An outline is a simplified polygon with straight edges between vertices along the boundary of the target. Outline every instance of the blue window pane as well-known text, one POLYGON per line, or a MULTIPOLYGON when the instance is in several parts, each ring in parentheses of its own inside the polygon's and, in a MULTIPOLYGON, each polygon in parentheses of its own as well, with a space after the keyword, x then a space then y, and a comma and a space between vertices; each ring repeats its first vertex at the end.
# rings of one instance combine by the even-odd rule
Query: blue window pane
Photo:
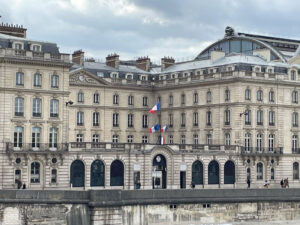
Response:
POLYGON ((230 41, 230 53, 236 52, 234 53, 240 53, 241 51, 241 44, 240 40, 234 40, 230 41))
POLYGON ((246 41, 242 40, 242 52, 245 53, 252 53, 252 42, 248 41, 246 41))
POLYGON ((220 50, 225 52, 226 54, 226 56, 229 52, 229 41, 224 42, 220 43, 220 50))

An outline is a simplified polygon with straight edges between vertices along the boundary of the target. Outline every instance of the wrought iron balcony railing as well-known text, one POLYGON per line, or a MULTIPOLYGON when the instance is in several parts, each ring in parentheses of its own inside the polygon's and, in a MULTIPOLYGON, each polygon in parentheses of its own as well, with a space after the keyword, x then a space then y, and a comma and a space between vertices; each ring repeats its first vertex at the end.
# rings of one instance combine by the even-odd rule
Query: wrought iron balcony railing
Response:
POLYGON ((264 147, 243 147, 245 146, 241 147, 241 153, 245 155, 246 154, 265 154, 276 155, 283 154, 283 148, 281 147, 274 148, 264 147))
POLYGON ((9 152, 37 152, 56 151, 60 151, 65 152, 63 151, 68 151, 68 144, 66 143, 6 143, 6 151, 9 152))

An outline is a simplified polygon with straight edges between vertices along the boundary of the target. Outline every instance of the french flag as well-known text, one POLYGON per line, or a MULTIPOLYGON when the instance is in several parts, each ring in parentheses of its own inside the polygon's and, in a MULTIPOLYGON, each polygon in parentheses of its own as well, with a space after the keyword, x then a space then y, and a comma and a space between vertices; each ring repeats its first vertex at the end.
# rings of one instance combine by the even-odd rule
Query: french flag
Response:
POLYGON ((155 112, 160 110, 160 102, 159 102, 154 106, 153 107, 151 110, 148 111, 153 114, 155 113, 155 112))
POLYGON ((160 132, 161 130, 161 134, 162 133, 167 131, 168 129, 168 125, 166 125, 162 128, 161 128, 160 132))
POLYGON ((165 144, 165 138, 161 136, 161 144, 160 142, 161 146, 163 144, 165 144))
POLYGON ((149 128, 149 133, 153 133, 160 130, 160 125, 159 124, 155 124, 152 128, 149 128))

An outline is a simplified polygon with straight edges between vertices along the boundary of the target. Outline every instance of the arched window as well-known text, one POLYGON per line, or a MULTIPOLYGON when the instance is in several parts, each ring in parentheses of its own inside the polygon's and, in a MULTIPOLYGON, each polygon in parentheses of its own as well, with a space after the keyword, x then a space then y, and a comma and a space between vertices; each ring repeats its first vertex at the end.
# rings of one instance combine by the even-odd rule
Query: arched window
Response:
POLYGON ((269 140, 268 143, 269 141, 269 145, 268 148, 269 146, 269 151, 272 152, 274 151, 275 135, 274 134, 270 134, 269 136, 269 140))
POLYGON ((257 138, 256 141, 257 145, 256 146, 256 150, 260 152, 263 150, 263 135, 261 134, 257 134, 257 138))
POLYGON ((245 134, 245 138, 244 142, 245 140, 244 147, 246 151, 250 151, 251 143, 251 134, 250 133, 247 133, 245 134))
POLYGON ((260 161, 258 164, 257 162, 257 180, 263 180, 263 165, 260 161))
POLYGON ((293 91, 292 94, 292 103, 298 103, 298 92, 297 91, 293 91))
POLYGON ((251 180, 251 169, 249 168, 248 167, 246 172, 247 174, 247 181, 248 179, 251 180))
POLYGON ((293 165, 293 179, 299 179, 299 163, 298 162, 294 162, 293 165))
POLYGON ((262 90, 258 90, 257 93, 257 101, 262 101, 263 99, 263 91, 262 90))
POLYGON ((37 98, 35 98, 33 99, 32 112, 32 116, 35 117, 41 117, 41 107, 42 109, 41 104, 41 99, 37 98))
POLYGON ((257 112, 257 125, 263 125, 263 110, 259 109, 257 112))
POLYGON ((123 163, 119 160, 116 160, 112 162, 110 169, 110 186, 123 186, 124 184, 124 167, 123 163))
POLYGON ((212 100, 212 96, 211 91, 208 91, 207 94, 207 102, 211 102, 212 100))
POLYGON ((58 128, 54 127, 51 127, 49 130, 49 147, 52 148, 57 148, 58 144, 58 128))
POLYGON ((203 167, 202 163, 198 160, 196 161, 192 164, 192 184, 196 185, 203 184, 203 167))
POLYGON ((210 162, 208 166, 208 184, 219 184, 219 165, 217 161, 214 160, 210 162))
POLYGON ((292 138, 292 153, 298 153, 298 135, 293 135, 292 138))
POLYGON ((17 126, 15 127, 14 128, 14 147, 17 148, 21 148, 23 145, 23 127, 17 126))
POLYGON ((291 72, 291 80, 296 80, 296 73, 293 69, 291 72))
POLYGON ((225 136, 225 145, 230 145, 231 143, 230 133, 226 133, 225 136))
POLYGON ((245 100, 251 100, 251 93, 250 89, 246 89, 245 92, 245 100))
POLYGON ((225 92, 225 101, 229 101, 230 99, 230 90, 226 89, 225 92))
POLYGON ((18 97, 16 98, 15 99, 15 116, 23 116, 24 114, 24 99, 22 97, 18 97))
POLYGON ((196 91, 193 96, 193 100, 194 104, 198 103, 198 94, 196 91))
POLYGON ((32 162, 31 165, 31 183, 40 183, 40 163, 38 162, 32 162))
POLYGON ((245 125, 251 125, 251 111, 252 110, 249 109, 245 110, 245 114, 244 112, 245 116, 245 125))
POLYGON ((73 188, 74 187, 84 187, 85 183, 85 168, 84 163, 80 160, 74 160, 71 165, 70 178, 70 182, 73 188))
POLYGON ((100 160, 96 160, 92 163, 91 168, 91 186, 104 186, 105 180, 105 168, 104 163, 100 160))
POLYGON ((231 110, 227 109, 225 111, 225 125, 230 125, 230 111, 231 110))
POLYGON ((269 93, 269 102, 274 102, 274 91, 271 90, 269 93))
POLYGON ((99 94, 100 93, 94 93, 93 98, 93 103, 98 104, 99 102, 99 97, 100 99, 99 94))
POLYGON ((292 126, 294 127, 298 127, 298 113, 297 112, 293 112, 292 117, 292 126))
POLYGON ((224 166, 224 184, 234 184, 235 182, 235 166, 233 162, 229 160, 229 161, 226 162, 224 166))
POLYGON ((32 147, 35 148, 40 148, 40 142, 41 132, 41 128, 39 127, 33 127, 32 130, 32 147))

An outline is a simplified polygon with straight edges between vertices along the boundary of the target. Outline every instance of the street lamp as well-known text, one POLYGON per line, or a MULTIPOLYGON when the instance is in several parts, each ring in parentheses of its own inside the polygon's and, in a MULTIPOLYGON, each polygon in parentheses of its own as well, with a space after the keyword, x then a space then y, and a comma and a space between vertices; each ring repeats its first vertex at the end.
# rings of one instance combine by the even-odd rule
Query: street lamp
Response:
POLYGON ((66 106, 71 105, 73 105, 73 101, 69 100, 70 101, 66 102, 66 106))

